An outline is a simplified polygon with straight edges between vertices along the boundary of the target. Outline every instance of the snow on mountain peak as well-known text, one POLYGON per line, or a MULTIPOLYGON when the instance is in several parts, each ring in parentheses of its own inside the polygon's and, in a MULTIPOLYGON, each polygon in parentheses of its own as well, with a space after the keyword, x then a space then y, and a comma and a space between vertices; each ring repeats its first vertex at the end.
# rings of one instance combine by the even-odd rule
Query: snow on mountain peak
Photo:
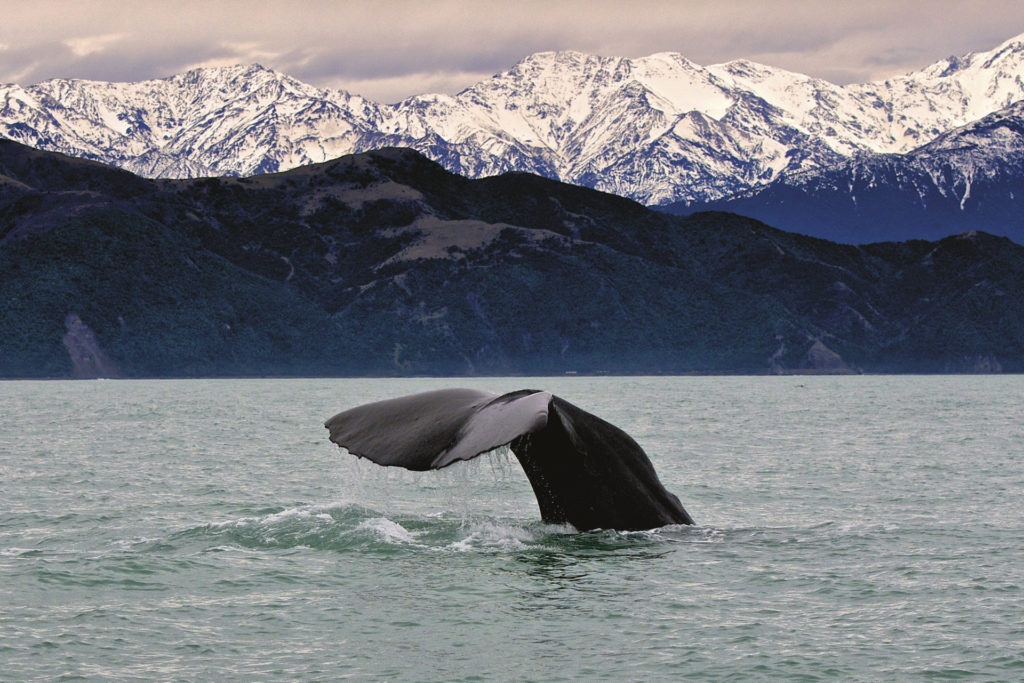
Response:
POLYGON ((626 195, 648 203, 711 198, 770 181, 780 173, 817 168, 864 153, 908 151, 1024 97, 1024 33, 989 51, 942 60, 911 74, 879 82, 844 86, 743 59, 704 67, 673 51, 638 58, 604 57, 574 51, 542 52, 528 55, 508 69, 452 95, 427 94, 386 106, 343 91, 321 90, 258 64, 198 68, 170 77, 134 83, 111 83, 58 79, 26 87, 0 86, 0 135, 40 147, 106 161, 146 175, 246 174, 278 170, 388 145, 414 147, 453 170, 474 177, 519 169, 626 195))

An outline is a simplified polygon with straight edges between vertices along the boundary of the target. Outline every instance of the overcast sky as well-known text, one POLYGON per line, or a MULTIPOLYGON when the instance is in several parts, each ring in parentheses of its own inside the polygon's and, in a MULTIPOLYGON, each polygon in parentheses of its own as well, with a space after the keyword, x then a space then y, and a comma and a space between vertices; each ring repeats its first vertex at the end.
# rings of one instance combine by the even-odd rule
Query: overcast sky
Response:
POLYGON ((496 2, 458 0, 413 2, 377 0, 282 2, 251 0, 79 0, 0 0, 0 82, 30 84, 58 76, 127 82, 167 76, 193 67, 257 62, 316 86, 345 89, 385 103, 423 92, 455 92, 508 67, 532 52, 568 49, 609 56, 637 57, 672 50, 704 65, 744 58, 820 77, 841 84, 880 79, 915 70, 947 56, 987 50, 1024 31, 1024 2, 1017 0, 809 0, 625 1, 507 0, 496 2))

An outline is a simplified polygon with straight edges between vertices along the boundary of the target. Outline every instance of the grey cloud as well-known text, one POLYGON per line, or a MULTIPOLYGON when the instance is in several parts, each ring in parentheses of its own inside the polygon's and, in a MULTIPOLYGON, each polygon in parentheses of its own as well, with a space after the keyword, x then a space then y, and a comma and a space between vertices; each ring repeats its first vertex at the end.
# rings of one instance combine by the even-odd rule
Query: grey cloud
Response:
POLYGON ((133 50, 134 58, 127 61, 119 52, 97 52, 78 59, 72 67, 72 72, 81 77, 85 74, 91 74, 90 78, 115 81, 133 81, 168 76, 185 70, 196 63, 217 58, 231 57, 231 51, 217 45, 187 44, 176 46, 155 45, 144 48, 140 46, 133 50))
POLYGON ((15 6, 0 29, 0 43, 9 45, 0 55, 0 79, 27 83, 47 78, 71 76, 104 80, 137 80, 165 76, 211 60, 263 63, 314 85, 357 83, 382 90, 359 93, 375 99, 396 98, 402 85, 411 89, 402 96, 424 91, 416 82, 427 74, 431 83, 446 83, 451 91, 472 85, 458 80, 501 71, 532 52, 571 49, 611 56, 635 57, 662 51, 676 51, 703 65, 744 57, 839 82, 866 80, 919 68, 951 54, 987 49, 1024 30, 1024 4, 1011 0, 980 0, 971 4, 950 0, 837 3, 813 0, 722 0, 718 2, 639 0, 624 3, 617 0, 525 0, 515 3, 438 0, 431 2, 351 0, 342 3, 314 0, 301 4, 231 0, 182 0, 173 3, 69 2, 40 0, 15 6), (78 57, 61 41, 114 33, 126 35, 94 53, 78 57))
POLYGON ((2 55, 4 69, 0 74, 0 81, 9 82, 14 74, 24 74, 18 79, 24 86, 53 78, 76 78, 107 81, 136 81, 173 75, 200 61, 230 56, 230 51, 221 46, 196 43, 191 44, 134 46, 126 50, 104 50, 81 56, 75 55, 69 47, 61 42, 50 41, 32 46, 4 51, 2 55))
POLYGON ((464 44, 452 49, 441 51, 423 46, 403 46, 402 50, 389 50, 382 52, 341 52, 325 51, 310 57, 306 63, 300 66, 294 75, 313 79, 320 78, 328 79, 333 78, 371 79, 427 72, 479 72, 494 73, 504 70, 527 55, 536 52, 552 49, 549 44, 533 41, 524 44, 517 41, 503 41, 509 44, 481 46, 471 46, 464 44))

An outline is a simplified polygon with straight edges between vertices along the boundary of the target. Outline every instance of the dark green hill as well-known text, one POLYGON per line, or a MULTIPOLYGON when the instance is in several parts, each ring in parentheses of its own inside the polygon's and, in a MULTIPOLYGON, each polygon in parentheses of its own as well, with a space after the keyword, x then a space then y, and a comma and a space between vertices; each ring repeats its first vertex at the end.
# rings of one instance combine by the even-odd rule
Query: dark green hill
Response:
POLYGON ((1024 370, 1024 249, 1007 240, 975 232, 939 241, 849 246, 788 234, 731 214, 700 214, 684 219, 652 211, 632 201, 520 173, 473 181, 454 175, 410 150, 382 150, 283 173, 243 179, 146 180, 103 166, 0 141, 0 376, 121 376, 590 373, 1024 370))

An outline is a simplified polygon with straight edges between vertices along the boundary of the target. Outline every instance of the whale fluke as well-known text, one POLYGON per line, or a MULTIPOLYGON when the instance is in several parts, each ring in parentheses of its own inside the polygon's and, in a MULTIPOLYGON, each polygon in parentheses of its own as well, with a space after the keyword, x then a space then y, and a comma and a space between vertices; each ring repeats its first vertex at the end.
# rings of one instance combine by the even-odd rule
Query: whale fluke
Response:
POLYGON ((469 389, 442 389, 366 404, 337 414, 325 423, 332 441, 357 456, 385 466, 398 466, 417 471, 442 468, 460 460, 466 460, 508 444, 533 485, 543 521, 556 524, 568 523, 582 531, 594 529, 643 530, 671 524, 694 524, 676 496, 665 490, 644 450, 623 430, 546 391, 522 390, 500 395, 469 389))

